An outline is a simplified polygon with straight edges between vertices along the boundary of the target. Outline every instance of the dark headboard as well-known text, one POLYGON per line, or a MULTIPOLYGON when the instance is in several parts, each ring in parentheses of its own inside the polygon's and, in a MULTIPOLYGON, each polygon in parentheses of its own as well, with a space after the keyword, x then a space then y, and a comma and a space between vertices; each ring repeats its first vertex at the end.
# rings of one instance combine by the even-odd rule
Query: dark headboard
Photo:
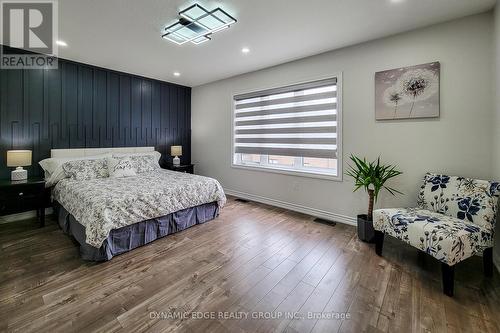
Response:
POLYGON ((30 175, 41 175, 41 170, 37 162, 50 156, 50 148, 79 148, 155 146, 165 157, 170 158, 168 152, 170 145, 183 145, 182 161, 189 163, 191 158, 191 88, 156 80, 70 61, 59 58, 59 66, 57 70, 32 69, 0 70, 0 178, 10 178, 10 169, 6 167, 6 151, 10 149, 33 149, 33 165, 27 169, 30 175))

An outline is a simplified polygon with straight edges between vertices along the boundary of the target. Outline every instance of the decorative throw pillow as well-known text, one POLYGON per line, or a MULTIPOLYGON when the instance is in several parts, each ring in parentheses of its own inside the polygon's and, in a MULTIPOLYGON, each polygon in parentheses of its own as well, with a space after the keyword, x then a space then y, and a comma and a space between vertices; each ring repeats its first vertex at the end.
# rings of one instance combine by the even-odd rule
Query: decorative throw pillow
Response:
POLYGON ((112 156, 116 158, 126 157, 137 156, 146 156, 144 155, 153 156, 157 162, 158 161, 159 161, 161 157, 161 153, 160 153, 157 151, 151 151, 149 152, 130 153, 113 153, 112 156))
POLYGON ((155 157, 151 155, 143 155, 141 156, 130 156, 130 160, 131 160, 137 172, 138 173, 142 173, 146 172, 153 171, 160 168, 158 163, 155 157))
POLYGON ((108 167, 107 164, 106 159, 95 159, 93 160, 78 160, 65 162, 62 166, 66 177, 77 180, 87 180, 99 178, 104 178, 109 177, 108 167))
POLYGON ((45 159, 39 162, 45 173, 46 187, 54 186, 61 180, 67 177, 62 167, 62 165, 66 162, 72 161, 102 159, 112 155, 106 153, 104 154, 95 155, 91 156, 77 157, 49 158, 45 159))
POLYGON ((111 158, 107 158, 107 164, 110 177, 115 178, 127 177, 132 176, 136 176, 137 174, 131 159, 127 157, 123 158, 115 158, 109 157, 111 158))
POLYGON ((130 159, 135 170, 137 174, 146 172, 153 171, 160 168, 158 161, 158 157, 154 155, 150 154, 140 155, 135 154, 131 154, 126 156, 113 155, 114 158, 119 159, 126 159, 124 158, 130 159))

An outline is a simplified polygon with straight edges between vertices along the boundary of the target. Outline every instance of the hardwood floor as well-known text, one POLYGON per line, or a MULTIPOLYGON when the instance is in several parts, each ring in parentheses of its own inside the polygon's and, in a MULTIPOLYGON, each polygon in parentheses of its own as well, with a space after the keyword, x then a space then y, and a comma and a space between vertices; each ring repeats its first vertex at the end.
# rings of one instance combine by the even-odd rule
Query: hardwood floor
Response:
POLYGON ((297 332, 406 332, 410 331, 455 332, 500 332, 500 279, 497 271, 491 279, 483 277, 481 258, 476 257, 459 264, 456 270, 455 298, 442 295, 439 263, 420 255, 413 249, 387 237, 384 246, 384 257, 375 256, 373 246, 359 241, 354 227, 340 224, 330 226, 314 222, 312 217, 256 203, 242 203, 230 198, 218 219, 156 241, 148 245, 99 264, 85 262, 79 259, 77 247, 70 238, 62 233, 49 216, 46 228, 37 228, 35 220, 30 220, 0 224, 0 331, 129 332, 272 332, 276 331, 297 332))

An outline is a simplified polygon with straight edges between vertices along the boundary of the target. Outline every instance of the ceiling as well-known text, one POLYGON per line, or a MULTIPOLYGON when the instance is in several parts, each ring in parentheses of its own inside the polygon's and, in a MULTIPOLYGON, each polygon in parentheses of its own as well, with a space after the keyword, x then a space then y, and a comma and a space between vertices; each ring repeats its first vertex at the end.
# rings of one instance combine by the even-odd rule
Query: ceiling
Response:
POLYGON ((489 10, 494 6, 496 0, 229 0, 219 1, 201 0, 197 2, 210 10, 220 6, 239 21, 231 27, 214 35, 212 40, 201 45, 185 44, 180 46, 160 38, 162 29, 176 20, 178 12, 196 2, 189 0, 61 0, 59 4, 59 39, 64 40, 69 46, 59 48, 59 55, 64 58, 135 74, 190 86, 195 86, 271 66, 334 49, 489 10), (246 55, 241 52, 242 47, 248 47, 251 51, 246 55), (181 73, 179 77, 173 76, 174 71, 181 73))

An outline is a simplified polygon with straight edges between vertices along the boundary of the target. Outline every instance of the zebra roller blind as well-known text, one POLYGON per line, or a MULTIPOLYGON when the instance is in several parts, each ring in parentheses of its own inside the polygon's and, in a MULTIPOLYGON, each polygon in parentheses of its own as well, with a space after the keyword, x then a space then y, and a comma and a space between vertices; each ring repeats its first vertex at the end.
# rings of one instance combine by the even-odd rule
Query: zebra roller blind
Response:
POLYGON ((235 109, 234 124, 234 152, 245 154, 278 155, 286 156, 336 159, 337 155, 337 78, 331 78, 317 81, 234 96, 235 109))

